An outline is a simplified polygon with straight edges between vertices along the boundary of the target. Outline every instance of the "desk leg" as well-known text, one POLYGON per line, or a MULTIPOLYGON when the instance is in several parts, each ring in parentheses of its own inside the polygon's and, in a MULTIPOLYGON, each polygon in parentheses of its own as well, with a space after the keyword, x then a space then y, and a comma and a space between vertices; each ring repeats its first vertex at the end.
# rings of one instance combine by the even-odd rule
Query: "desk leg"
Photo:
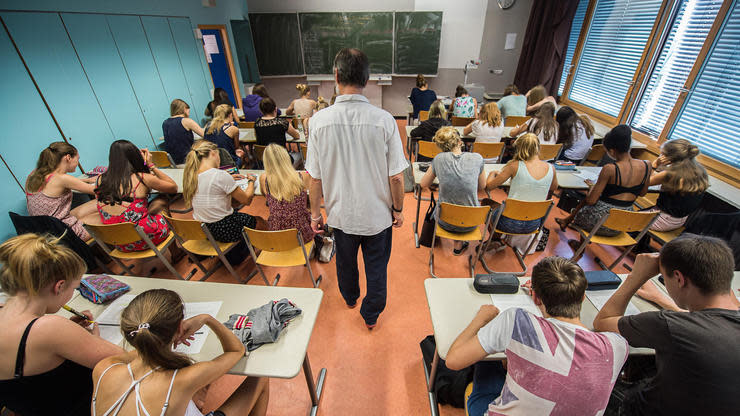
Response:
POLYGON ((428 389, 428 395, 430 406, 430 414, 433 416, 439 416, 439 410, 436 395, 434 388, 435 380, 438 367, 439 360, 440 358, 436 349, 435 350, 435 354, 433 360, 431 364, 431 372, 427 367, 423 360, 422 361, 428 389))
POLYGON ((310 416, 315 416, 317 414, 326 374, 326 368, 321 368, 318 379, 314 382, 313 376, 307 352, 303 364, 304 376, 305 376, 311 400, 312 405, 310 413, 310 416))
POLYGON ((419 240, 418 226, 419 220, 421 198, 421 191, 422 191, 420 186, 415 184, 417 204, 416 205, 416 220, 413 225, 414 227, 414 231, 415 247, 418 248, 420 247, 419 240))

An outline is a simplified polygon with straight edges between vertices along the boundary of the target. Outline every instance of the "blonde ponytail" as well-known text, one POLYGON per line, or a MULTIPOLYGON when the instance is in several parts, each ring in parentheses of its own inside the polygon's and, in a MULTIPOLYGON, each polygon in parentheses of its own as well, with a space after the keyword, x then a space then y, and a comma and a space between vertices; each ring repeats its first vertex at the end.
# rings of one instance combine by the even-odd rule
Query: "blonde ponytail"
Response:
POLYGON ((305 96, 306 94, 310 92, 310 88, 308 85, 304 84, 296 84, 296 88, 299 93, 301 97, 305 96))
POLYGON ((216 107, 213 113, 213 118, 206 130, 205 134, 211 134, 221 128, 227 121, 229 115, 231 115, 233 110, 231 104, 221 104, 216 107))
POLYGON ((192 200, 198 188, 198 174, 202 160, 203 159, 208 157, 211 151, 217 151, 218 149, 217 145, 207 140, 200 140, 194 144, 186 156, 186 161, 183 176, 183 198, 188 206, 192 206, 192 200))

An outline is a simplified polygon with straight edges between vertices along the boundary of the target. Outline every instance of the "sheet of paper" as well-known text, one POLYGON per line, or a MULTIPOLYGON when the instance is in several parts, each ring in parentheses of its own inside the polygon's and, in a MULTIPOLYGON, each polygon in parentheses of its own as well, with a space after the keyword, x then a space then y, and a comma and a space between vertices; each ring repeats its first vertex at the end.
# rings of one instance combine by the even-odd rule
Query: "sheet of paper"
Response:
POLYGON ((584 180, 590 180, 595 183, 598 179, 599 175, 599 173, 594 171, 588 170, 582 170, 577 173, 574 173, 574 175, 584 180))
POLYGON ((506 34, 505 43, 505 50, 510 50, 515 49, 515 48, 517 33, 508 33, 506 34))
POLYGON ((531 297, 526 294, 519 293, 517 294, 491 294, 492 303, 501 311, 512 308, 521 308, 538 316, 542 316, 541 313, 537 307, 533 302, 531 297))
MULTIPOLYGON (((99 325, 101 337, 117 345, 123 341, 123 336, 119 327, 122 312, 135 296, 128 294, 120 297, 111 303, 95 320, 102 324, 113 324, 117 326, 103 325, 99 325)), ((185 303, 185 319, 200 314, 208 314, 215 317, 218 313, 222 304, 221 300, 214 302, 197 302, 185 303)), ((210 328, 205 326, 197 331, 201 334, 194 335, 195 339, 192 341, 190 346, 180 345, 174 350, 188 354, 198 354, 202 348, 205 341, 210 333, 210 328)))
MULTIPOLYGON (((601 310, 607 301, 616 291, 616 289, 612 289, 608 290, 587 290, 585 294, 598 310, 601 310)), ((630 302, 627 307, 625 312, 625 316, 638 314, 640 313, 639 309, 630 302)))
POLYGON ((219 50, 217 40, 215 35, 203 35, 203 37, 204 47, 207 54, 218 54, 219 50))

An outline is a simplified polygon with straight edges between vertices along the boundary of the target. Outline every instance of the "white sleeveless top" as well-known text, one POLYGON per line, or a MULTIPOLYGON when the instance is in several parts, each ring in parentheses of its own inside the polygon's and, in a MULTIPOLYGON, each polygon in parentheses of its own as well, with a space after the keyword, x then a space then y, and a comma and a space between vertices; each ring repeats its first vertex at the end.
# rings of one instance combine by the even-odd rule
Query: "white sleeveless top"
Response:
MULTIPOLYGON (((151 370, 138 379, 135 379, 129 362, 127 368, 132 380, 130 385, 119 398, 102 416, 110 415, 115 416, 119 413, 126 399, 133 389, 135 392, 135 405, 138 416, 141 416, 142 412, 145 416, 150 416, 143 403, 140 393, 140 382, 154 372, 157 368, 151 370)), ((123 365, 123 363, 115 363, 104 370, 96 384, 92 400, 92 415, 96 416, 96 400, 100 382, 107 371, 117 365, 123 365)), ((161 410, 160 416, 164 416, 167 410, 174 380, 178 370, 174 370, 165 400, 164 404, 161 410)))
POLYGON ((516 175, 511 180, 508 198, 525 201, 542 201, 546 200, 551 185, 553 180, 554 170, 554 166, 550 165, 548 171, 545 176, 538 180, 534 179, 529 172, 524 161, 519 161, 516 175))

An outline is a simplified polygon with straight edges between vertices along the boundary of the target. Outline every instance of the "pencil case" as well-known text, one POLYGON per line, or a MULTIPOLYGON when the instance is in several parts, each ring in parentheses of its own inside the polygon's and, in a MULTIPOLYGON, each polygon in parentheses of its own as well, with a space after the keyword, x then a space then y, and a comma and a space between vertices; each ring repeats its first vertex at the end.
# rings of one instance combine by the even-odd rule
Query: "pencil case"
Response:
POLYGON ((130 286, 114 278, 104 274, 99 274, 83 278, 78 289, 83 297, 96 304, 101 304, 115 299, 122 295, 130 290, 130 286))
POLYGON ((587 271, 584 273, 587 280, 587 290, 595 290, 616 289, 621 284, 621 280, 617 274, 609 270, 599 270, 597 271, 587 271))

